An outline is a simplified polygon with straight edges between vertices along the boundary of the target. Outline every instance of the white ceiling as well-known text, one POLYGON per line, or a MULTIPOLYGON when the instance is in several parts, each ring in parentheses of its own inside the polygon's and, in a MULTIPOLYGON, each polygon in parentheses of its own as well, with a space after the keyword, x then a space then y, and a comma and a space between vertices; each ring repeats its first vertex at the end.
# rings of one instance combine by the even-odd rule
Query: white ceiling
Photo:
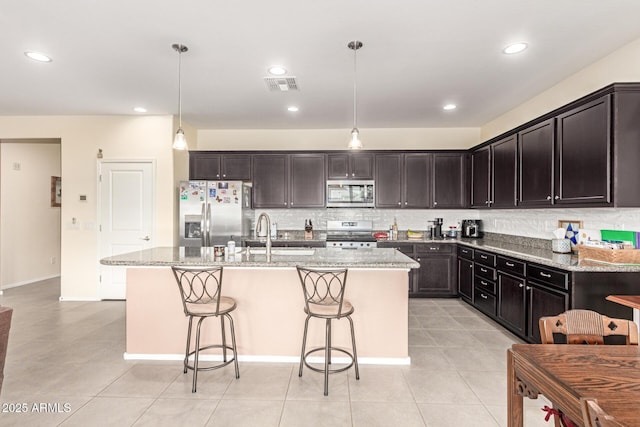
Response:
POLYGON ((190 48, 182 57, 183 97, 183 121, 199 129, 232 128, 351 128, 353 121, 353 52, 346 47, 349 40, 362 39, 364 46, 358 53, 358 126, 364 128, 480 126, 640 36, 640 1, 632 0, 185 0, 2 0, 0 7, 0 115, 133 114, 133 106, 144 105, 151 114, 177 114, 177 81, 178 55, 170 45, 181 42, 190 48), (269 92, 263 80, 271 64, 283 64, 298 81, 300 91, 284 93, 269 92), (529 49, 519 55, 505 56, 501 48, 515 41, 528 41, 529 49), (40 51, 53 57, 51 64, 36 63, 23 56, 26 50, 40 51), (444 112, 442 106, 450 101, 460 106, 456 111, 444 112), (298 105, 300 112, 288 113, 287 105, 298 105))

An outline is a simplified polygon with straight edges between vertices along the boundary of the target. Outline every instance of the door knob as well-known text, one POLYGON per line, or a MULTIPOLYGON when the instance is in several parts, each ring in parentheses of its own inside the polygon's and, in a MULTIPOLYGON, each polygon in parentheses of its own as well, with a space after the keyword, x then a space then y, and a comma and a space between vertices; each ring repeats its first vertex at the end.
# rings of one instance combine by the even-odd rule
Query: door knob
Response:
POLYGON ((145 237, 139 239, 146 241, 150 241, 150 237, 149 236, 145 236, 145 237))

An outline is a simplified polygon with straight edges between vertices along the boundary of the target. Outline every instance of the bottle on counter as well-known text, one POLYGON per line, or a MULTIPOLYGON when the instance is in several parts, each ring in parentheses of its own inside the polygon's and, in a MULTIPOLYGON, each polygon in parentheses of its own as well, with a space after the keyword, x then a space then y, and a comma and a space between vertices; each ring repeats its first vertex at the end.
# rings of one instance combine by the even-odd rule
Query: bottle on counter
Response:
POLYGON ((389 227, 389 230, 387 239, 389 240, 393 240, 393 225, 392 223, 389 227))
POLYGON ((277 238, 277 222, 276 224, 275 222, 271 224, 271 230, 270 228, 271 233, 271 237, 272 239, 277 238))
POLYGON ((392 240, 397 240, 398 238, 398 227, 396 218, 394 216, 394 222, 392 226, 392 230, 391 236, 392 234, 392 240))
POLYGON ((228 262, 229 261, 234 261, 235 257, 235 254, 236 244, 234 240, 229 240, 227 243, 226 253, 228 262))

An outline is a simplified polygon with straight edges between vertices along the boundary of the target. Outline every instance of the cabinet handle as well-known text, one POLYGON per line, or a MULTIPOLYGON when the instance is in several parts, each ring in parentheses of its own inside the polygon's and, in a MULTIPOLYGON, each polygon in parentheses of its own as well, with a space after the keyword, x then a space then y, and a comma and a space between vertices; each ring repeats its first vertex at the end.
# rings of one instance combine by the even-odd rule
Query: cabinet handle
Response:
POLYGON ((406 200, 404 204, 407 205, 408 203, 406 200))
POLYGON ((485 295, 481 293, 480 295, 483 299, 487 299, 488 297, 485 295))
POLYGON ((526 289, 528 291, 532 289, 531 287, 527 286, 526 289))
POLYGON ((481 272, 485 273, 489 271, 488 270, 484 268, 480 267, 482 268, 480 268, 481 272))
POLYGON ((546 198, 546 200, 551 200, 551 196, 549 194, 546 198))
POLYGON ((551 275, 549 274, 543 273, 545 272, 540 272, 540 274, 542 277, 551 278, 551 275))
POLYGON ((467 254, 470 252, 468 250, 462 249, 461 252, 465 254, 467 254))
POLYGON ((355 174, 353 171, 351 175, 352 175, 353 178, 355 175, 355 174))
POLYGON ((417 261, 421 261, 421 258, 417 258, 417 261))
POLYGON ((224 175, 222 176, 226 178, 226 174, 222 174, 224 175))
POLYGON ((488 283, 482 280, 480 282, 481 285, 485 286, 489 286, 488 283))
POLYGON ((514 264, 509 262, 505 262, 505 264, 509 267, 513 267, 516 265, 514 264))
POLYGON ((471 268, 472 270, 473 266, 472 264, 471 264, 469 264, 469 268, 471 268))
POLYGON ((435 250, 439 250, 439 248, 437 247, 430 247, 429 249, 433 251, 435 250))
POLYGON ((489 258, 485 255, 480 255, 480 258, 487 260, 489 258))
POLYGON ((524 286, 524 284, 523 283, 519 283, 519 288, 523 288, 524 286))
POLYGON ((560 198, 561 197, 557 195, 553 198, 556 200, 559 200, 560 198))

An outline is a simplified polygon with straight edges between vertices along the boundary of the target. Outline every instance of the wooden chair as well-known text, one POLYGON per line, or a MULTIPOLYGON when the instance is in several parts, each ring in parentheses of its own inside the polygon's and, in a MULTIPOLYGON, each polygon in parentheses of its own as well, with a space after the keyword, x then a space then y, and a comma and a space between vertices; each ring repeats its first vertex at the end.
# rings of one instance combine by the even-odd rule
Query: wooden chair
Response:
POLYGON ((607 415, 598 404, 596 399, 584 398, 580 399, 584 423, 585 427, 623 427, 623 425, 617 421, 611 416, 607 415))
POLYGON ((539 323, 542 344, 554 344, 553 333, 565 335, 568 344, 585 344, 600 345, 604 344, 604 336, 625 336, 627 345, 638 345, 638 327, 633 321, 622 319, 610 318, 593 311, 587 310, 569 310, 561 314, 540 318, 539 323))

